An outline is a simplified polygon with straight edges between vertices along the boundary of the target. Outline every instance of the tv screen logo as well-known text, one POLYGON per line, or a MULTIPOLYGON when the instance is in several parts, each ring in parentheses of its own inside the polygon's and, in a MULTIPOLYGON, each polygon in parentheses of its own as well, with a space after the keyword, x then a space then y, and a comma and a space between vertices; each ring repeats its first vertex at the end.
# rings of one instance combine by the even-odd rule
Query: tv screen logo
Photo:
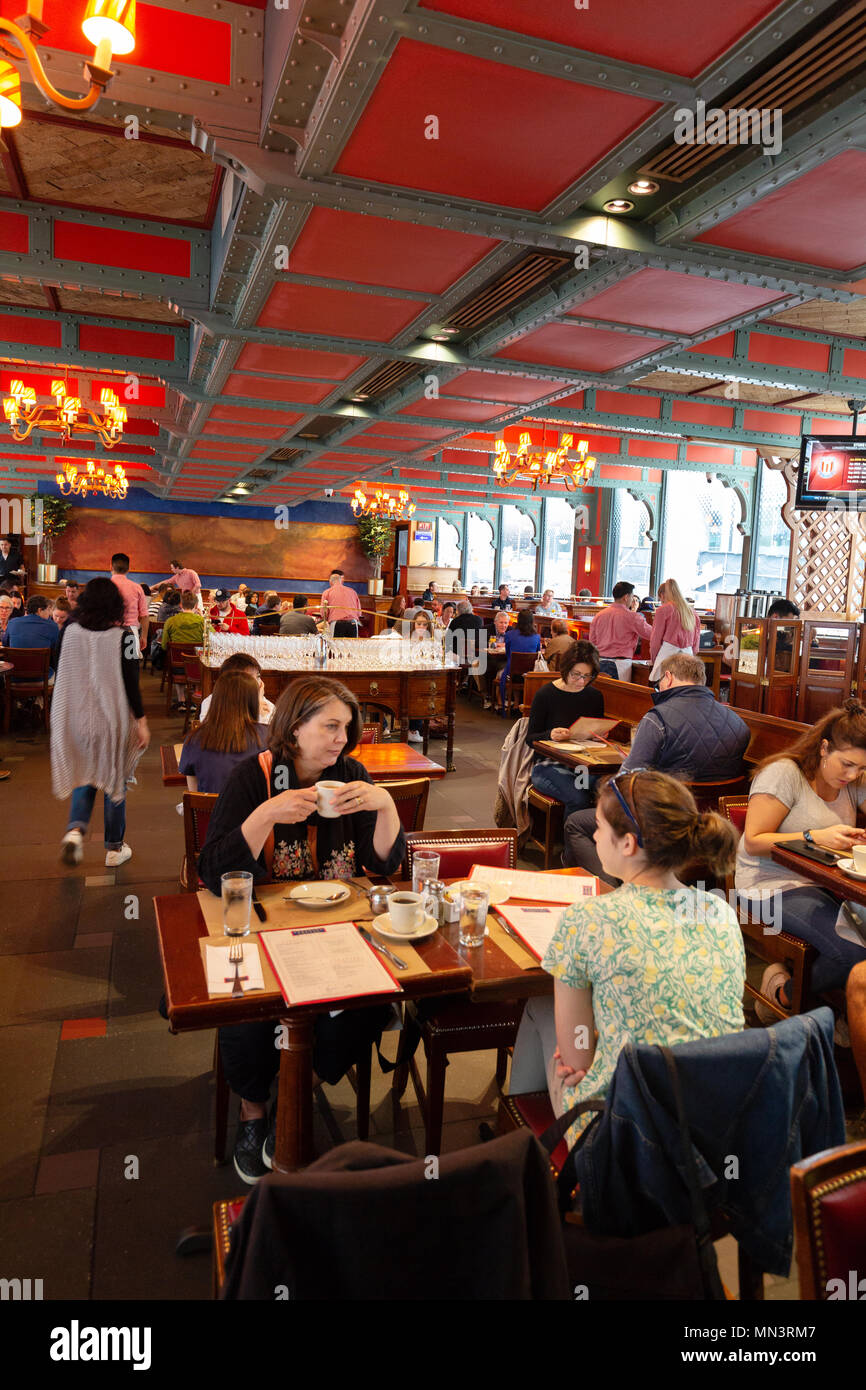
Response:
POLYGON ((819 453, 813 453, 810 460, 809 481, 809 489, 815 491, 831 491, 843 488, 845 479, 847 454, 842 451, 823 451, 819 453))

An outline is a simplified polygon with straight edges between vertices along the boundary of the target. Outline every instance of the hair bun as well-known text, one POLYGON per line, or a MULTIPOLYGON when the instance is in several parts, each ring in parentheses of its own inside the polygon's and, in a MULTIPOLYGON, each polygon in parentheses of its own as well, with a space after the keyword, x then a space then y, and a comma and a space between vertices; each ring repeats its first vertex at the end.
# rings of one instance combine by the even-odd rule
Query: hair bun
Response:
POLYGON ((866 708, 859 698, 855 697, 850 697, 843 702, 843 708, 846 714, 854 716, 862 716, 866 715, 866 708))

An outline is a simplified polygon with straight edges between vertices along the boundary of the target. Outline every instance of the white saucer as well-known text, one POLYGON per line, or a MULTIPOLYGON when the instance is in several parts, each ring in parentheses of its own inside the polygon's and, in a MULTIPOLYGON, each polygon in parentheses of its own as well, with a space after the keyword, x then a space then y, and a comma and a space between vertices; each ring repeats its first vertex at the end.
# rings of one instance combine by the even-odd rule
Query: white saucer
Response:
POLYGON ((351 892, 347 885, 333 880, 300 883, 283 896, 298 906, 320 909, 327 908, 335 908, 349 899, 351 892), (329 902, 325 900, 339 891, 339 895, 329 902))
POLYGON ((389 913, 377 915, 371 922, 363 924, 371 930, 379 933, 388 940, 398 942, 410 942, 423 939, 435 932, 439 926, 438 920, 430 914, 426 914, 422 924, 409 933, 399 932, 395 930, 391 924, 389 913))
POLYGON ((840 858, 835 866, 850 876, 862 880, 866 880, 866 872, 860 872, 855 868, 853 858, 840 858))
POLYGON ((488 901, 490 906, 499 905, 509 900, 514 894, 507 877, 503 884, 491 884, 467 879, 454 883, 449 887, 462 891, 469 888, 481 889, 488 892, 488 901))

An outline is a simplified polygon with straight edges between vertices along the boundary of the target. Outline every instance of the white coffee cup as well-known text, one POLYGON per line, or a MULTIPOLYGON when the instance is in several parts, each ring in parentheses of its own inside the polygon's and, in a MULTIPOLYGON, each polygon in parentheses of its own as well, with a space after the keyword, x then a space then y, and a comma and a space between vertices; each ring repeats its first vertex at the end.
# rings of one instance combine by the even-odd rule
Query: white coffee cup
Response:
POLYGON ((333 802, 334 795, 345 787, 345 783, 337 781, 320 781, 315 784, 317 796, 317 806, 318 814, 325 818, 336 818, 342 813, 334 809, 333 802))
POLYGON ((856 845, 852 847, 852 855, 856 871, 862 874, 866 874, 866 845, 856 845))
POLYGON ((400 890, 390 896, 388 906, 389 919, 394 930, 399 933, 411 933, 423 924, 426 913, 426 896, 421 893, 400 890))

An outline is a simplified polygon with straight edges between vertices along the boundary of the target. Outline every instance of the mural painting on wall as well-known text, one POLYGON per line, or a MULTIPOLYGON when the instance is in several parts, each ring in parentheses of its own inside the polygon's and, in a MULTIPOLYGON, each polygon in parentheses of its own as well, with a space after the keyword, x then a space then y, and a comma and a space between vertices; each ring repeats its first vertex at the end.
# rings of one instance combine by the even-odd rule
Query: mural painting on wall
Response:
POLYGON ((230 575, 245 573, 264 577, 325 580, 334 566, 342 568, 348 581, 368 580, 373 569, 359 547, 355 524, 290 523, 289 529, 278 529, 268 520, 182 514, 76 508, 67 532, 55 543, 54 560, 62 568, 86 570, 108 570, 111 554, 122 550, 130 555, 132 573, 169 573, 170 560, 179 559, 203 574, 230 575))

